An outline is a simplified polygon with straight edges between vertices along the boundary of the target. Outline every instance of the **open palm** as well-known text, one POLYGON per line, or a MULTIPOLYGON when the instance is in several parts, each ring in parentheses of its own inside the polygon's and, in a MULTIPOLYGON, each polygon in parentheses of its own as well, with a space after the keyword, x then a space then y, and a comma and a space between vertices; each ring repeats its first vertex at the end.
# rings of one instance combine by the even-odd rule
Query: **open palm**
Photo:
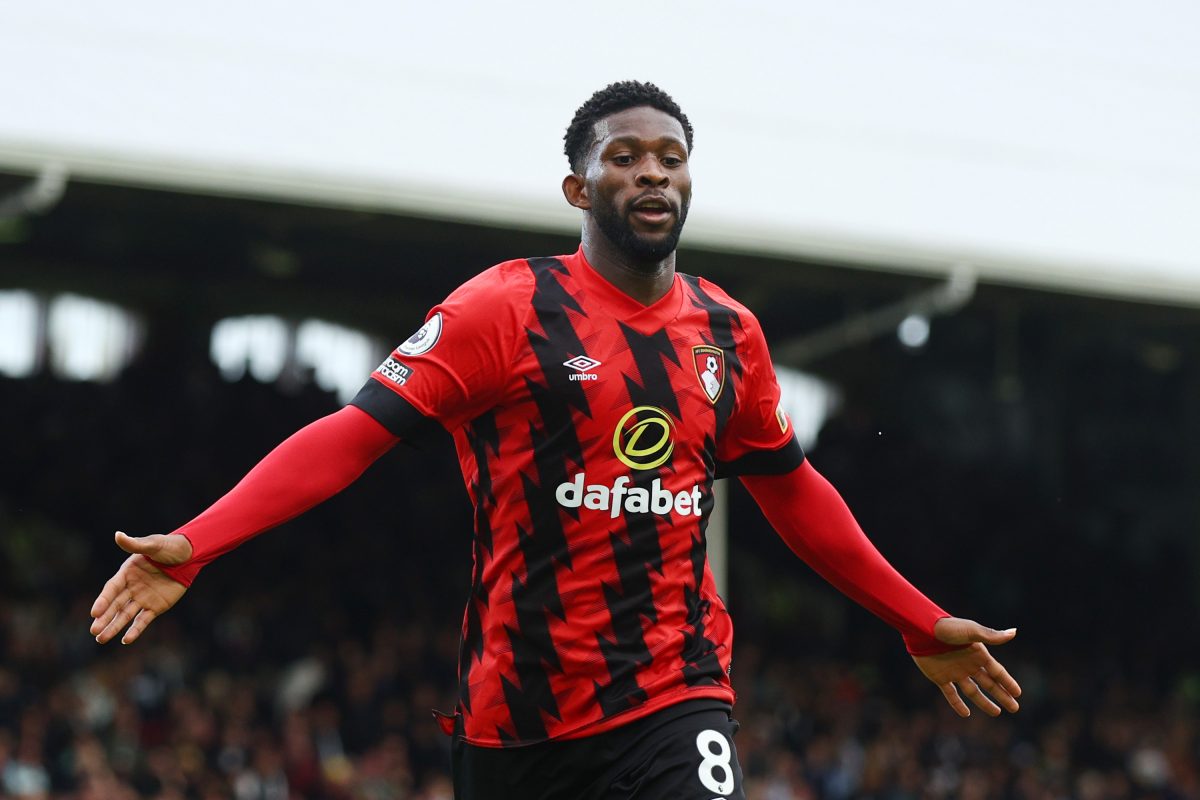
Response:
POLYGON ((91 609, 92 623, 89 630, 100 644, 108 642, 129 625, 120 642, 127 644, 134 642, 152 621, 172 607, 187 591, 187 587, 165 574, 150 559, 166 564, 182 563, 191 557, 192 547, 186 537, 157 535, 134 538, 118 531, 115 542, 124 550, 132 554, 106 583, 91 609))
POLYGON ((938 620, 933 632, 939 641, 952 645, 967 645, 966 647, 937 655, 913 656, 914 661, 925 676, 939 687, 950 706, 959 716, 968 717, 971 711, 963 699, 964 695, 983 711, 992 716, 998 716, 1002 709, 1014 714, 1019 708, 1020 686, 988 651, 986 644, 999 645, 1010 641, 1015 635, 1015 629, 1000 631, 983 626, 971 620, 949 617, 938 620))

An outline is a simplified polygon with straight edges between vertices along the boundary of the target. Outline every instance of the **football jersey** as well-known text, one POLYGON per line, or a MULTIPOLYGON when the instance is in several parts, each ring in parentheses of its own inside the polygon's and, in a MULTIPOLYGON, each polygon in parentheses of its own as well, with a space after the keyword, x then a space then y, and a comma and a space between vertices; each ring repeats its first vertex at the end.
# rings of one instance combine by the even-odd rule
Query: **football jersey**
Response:
POLYGON ((399 436, 414 439, 434 421, 452 434, 475 515, 473 579, 462 626, 459 711, 466 740, 484 746, 505 746, 595 734, 690 698, 734 701, 729 676, 733 629, 707 563, 705 541, 714 478, 729 474, 789 472, 805 458, 779 405, 780 392, 758 322, 747 310, 707 280, 677 273, 666 296, 646 307, 614 287, 588 264, 581 250, 570 256, 522 259, 499 264, 464 284, 431 311, 420 330, 391 353, 353 402, 399 436))

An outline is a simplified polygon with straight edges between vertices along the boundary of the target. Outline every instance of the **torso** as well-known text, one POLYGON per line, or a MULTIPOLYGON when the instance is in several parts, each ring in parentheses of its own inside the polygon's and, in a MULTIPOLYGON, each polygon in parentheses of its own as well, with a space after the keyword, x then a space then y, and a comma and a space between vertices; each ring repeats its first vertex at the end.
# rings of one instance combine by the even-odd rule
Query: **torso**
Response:
MULTIPOLYGON (((728 675, 733 628, 707 565, 705 536, 718 460, 745 448, 727 441, 746 375, 746 313, 712 284, 678 274, 670 291, 652 306, 641 306, 604 281, 577 252, 574 256, 506 262, 474 279, 456 309, 454 294, 442 307, 446 334, 486 298, 497 320, 473 336, 491 336, 492 365, 465 355, 454 368, 496 386, 486 408, 451 428, 477 519, 473 583, 464 618, 460 671, 460 710, 468 742, 501 746, 598 733, 685 699, 707 697, 733 702, 728 675)), ((784 417, 778 416, 774 438, 791 437, 784 417)), ((417 359, 409 359, 415 379, 424 369, 417 359)))

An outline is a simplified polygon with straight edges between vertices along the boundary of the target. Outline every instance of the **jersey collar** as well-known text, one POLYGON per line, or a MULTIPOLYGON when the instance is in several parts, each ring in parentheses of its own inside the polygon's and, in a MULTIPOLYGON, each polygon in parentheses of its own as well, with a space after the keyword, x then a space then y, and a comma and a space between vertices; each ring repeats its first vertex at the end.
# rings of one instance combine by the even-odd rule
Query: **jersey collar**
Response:
POLYGON ((571 275, 591 297, 616 318, 643 333, 648 333, 667 324, 679 315, 684 295, 681 276, 676 271, 671 286, 665 295, 650 305, 644 305, 619 289, 605 278, 587 261, 581 245, 573 255, 561 258, 571 275))

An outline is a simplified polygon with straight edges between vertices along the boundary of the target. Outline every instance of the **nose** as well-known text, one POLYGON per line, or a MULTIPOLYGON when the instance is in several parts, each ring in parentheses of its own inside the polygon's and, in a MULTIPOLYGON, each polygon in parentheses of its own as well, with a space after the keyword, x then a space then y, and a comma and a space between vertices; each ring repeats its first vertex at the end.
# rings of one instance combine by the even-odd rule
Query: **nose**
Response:
POLYGON ((642 167, 637 176, 636 181, 637 185, 643 187, 666 187, 670 180, 667 170, 663 167, 657 158, 647 157, 642 160, 642 167))

